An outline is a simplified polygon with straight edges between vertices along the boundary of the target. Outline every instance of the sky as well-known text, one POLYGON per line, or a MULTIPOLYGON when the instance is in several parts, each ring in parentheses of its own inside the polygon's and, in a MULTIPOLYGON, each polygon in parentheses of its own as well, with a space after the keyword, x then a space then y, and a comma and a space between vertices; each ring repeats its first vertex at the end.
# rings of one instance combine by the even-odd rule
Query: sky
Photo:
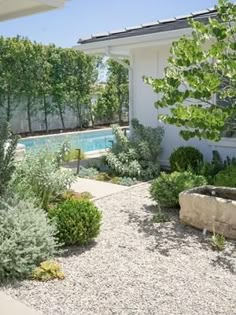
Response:
POLYGON ((136 25, 148 22, 152 22, 160 19, 172 17, 213 7, 217 2, 217 0, 69 0, 65 7, 62 9, 21 18, 4 22, 0 22, 0 35, 6 37, 20 35, 44 44, 54 43, 58 46, 65 47, 70 47, 75 46, 79 38, 84 38, 96 33, 114 30, 136 25))

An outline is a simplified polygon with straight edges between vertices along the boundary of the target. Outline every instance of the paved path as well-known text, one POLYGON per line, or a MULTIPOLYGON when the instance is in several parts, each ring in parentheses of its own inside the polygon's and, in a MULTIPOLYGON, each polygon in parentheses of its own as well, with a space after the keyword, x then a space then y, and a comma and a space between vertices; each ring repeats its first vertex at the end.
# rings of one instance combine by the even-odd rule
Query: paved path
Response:
POLYGON ((28 307, 16 300, 9 296, 4 293, 0 292, 0 314, 3 315, 38 315, 43 314, 38 312, 28 307))
POLYGON ((94 199, 105 197, 125 190, 129 188, 129 187, 100 181, 82 178, 78 178, 71 188, 73 190, 80 193, 85 192, 90 192, 94 199))

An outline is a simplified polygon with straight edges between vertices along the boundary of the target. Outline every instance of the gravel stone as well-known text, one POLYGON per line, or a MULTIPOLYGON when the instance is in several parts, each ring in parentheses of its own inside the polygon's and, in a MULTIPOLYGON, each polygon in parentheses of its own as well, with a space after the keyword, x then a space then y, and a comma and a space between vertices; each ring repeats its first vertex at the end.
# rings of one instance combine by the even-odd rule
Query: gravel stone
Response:
POLYGON ((148 194, 149 184, 143 184, 105 198, 97 200, 96 204, 103 212, 103 223, 101 233, 94 243, 86 247, 77 247, 71 248, 62 256, 56 259, 62 264, 66 277, 63 281, 44 282, 26 281, 13 285, 5 286, 4 291, 26 304, 31 306, 47 315, 94 315, 98 314, 107 315, 113 314, 130 315, 227 315, 236 315, 236 242, 228 241, 225 250, 221 252, 213 251, 208 241, 199 230, 181 224, 178 219, 178 210, 170 210, 171 222, 163 223, 153 223, 153 215, 155 207, 148 194))

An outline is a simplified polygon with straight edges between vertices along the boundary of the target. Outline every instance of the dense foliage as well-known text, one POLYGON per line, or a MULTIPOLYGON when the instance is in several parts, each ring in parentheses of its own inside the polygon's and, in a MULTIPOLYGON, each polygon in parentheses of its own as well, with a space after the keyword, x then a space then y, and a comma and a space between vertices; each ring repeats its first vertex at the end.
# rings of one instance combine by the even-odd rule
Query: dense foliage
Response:
POLYGON ((53 45, 45 46, 20 37, 12 38, 6 38, 0 37, 0 114, 9 121, 17 108, 21 105, 21 110, 25 111, 28 122, 28 131, 33 132, 33 117, 39 113, 44 117, 43 120, 45 130, 48 131, 48 115, 53 113, 55 121, 59 117, 62 129, 66 128, 65 121, 65 110, 70 108, 78 119, 78 126, 81 126, 90 114, 91 108, 91 99, 93 92, 93 86, 97 79, 98 75, 97 67, 98 59, 84 54, 73 49, 68 49, 58 48, 53 45))
POLYGON ((153 200, 157 202, 160 206, 167 207, 175 207, 179 205, 179 194, 183 191, 194 187, 201 186, 207 184, 206 179, 202 176, 193 174, 190 172, 174 172, 169 174, 162 172, 157 179, 153 181, 150 189, 150 193, 153 200))
POLYGON ((53 45, 45 46, 22 37, 8 38, 0 37, 0 115, 5 118, 9 122, 12 118, 16 118, 17 110, 24 112, 28 123, 28 130, 31 134, 34 130, 34 121, 36 116, 41 123, 41 129, 47 132, 51 127, 49 123, 52 116, 55 123, 62 129, 71 128, 71 125, 67 125, 66 115, 72 112, 77 119, 78 127, 86 127, 91 123, 93 126, 95 123, 117 121, 122 122, 123 114, 128 108, 128 70, 120 64, 110 59, 102 62, 101 58, 93 57, 89 56, 74 49, 60 48, 53 45), (105 67, 107 80, 104 84, 99 81, 99 73, 101 69, 105 67))
POLYGON ((215 176, 215 179, 214 184, 217 186, 233 187, 236 188, 236 164, 232 164, 221 171, 215 176))
POLYGON ((159 160, 161 149, 161 143, 163 136, 163 129, 160 127, 155 128, 145 127, 136 120, 132 120, 132 137, 127 138, 121 128, 117 126, 113 126, 113 132, 115 136, 115 141, 110 152, 107 154, 106 161, 111 173, 119 176, 123 176, 140 179, 151 179, 158 175, 160 167, 159 160))
POLYGON ((204 163, 199 173, 200 174, 204 176, 207 180, 209 185, 210 184, 214 184, 215 180, 215 176, 221 171, 233 164, 235 164, 236 160, 235 158, 231 158, 227 157, 223 162, 223 160, 220 155, 218 151, 214 150, 213 149, 212 156, 212 160, 209 162, 204 162, 204 163))
MULTIPOLYGON (((110 183, 126 186, 131 186, 138 183, 138 181, 134 178, 123 176, 125 177, 115 176, 109 171, 109 173, 102 171, 92 167, 90 168, 86 168, 82 167, 80 168, 79 177, 97 180, 99 181, 112 182, 110 183)), ((101 169, 105 168, 106 166, 101 165, 101 169)))
POLYGON ((101 224, 101 220, 102 216, 101 213, 92 202, 86 199, 68 199, 68 200, 61 202, 56 207, 49 210, 49 214, 50 218, 54 219, 57 225, 58 233, 58 239, 66 245, 81 245, 86 244, 93 239, 99 234, 101 224))
POLYGON ((168 107, 169 109, 168 114, 160 114, 159 119, 166 123, 182 127, 180 133, 185 140, 193 137, 197 137, 201 139, 220 140, 221 136, 225 129, 231 131, 235 130, 236 106, 236 75, 235 58, 236 44, 235 40, 236 36, 236 4, 225 0, 220 0, 217 8, 217 17, 208 19, 208 23, 203 23, 196 20, 190 20, 189 23, 193 30, 192 38, 186 37, 181 38, 172 44, 170 55, 163 79, 145 78, 146 82, 152 86, 155 92, 159 94, 160 98, 156 103, 157 109, 168 107))
POLYGON ((187 147, 179 147, 173 151, 173 152, 170 157, 170 161, 171 171, 183 171, 190 170, 196 173, 197 173, 202 166, 203 162, 203 156, 201 152, 197 149, 193 147, 189 146, 185 146, 187 147))
POLYGON ((71 171, 60 167, 61 151, 55 153, 48 150, 44 150, 46 151, 34 152, 27 154, 24 160, 18 163, 17 167, 13 176, 11 183, 11 188, 14 193, 16 193, 24 199, 27 197, 35 198, 38 202, 39 206, 45 209, 47 209, 50 202, 54 198, 66 191, 69 187, 75 178, 71 171))
MULTIPOLYGON (((101 85, 97 90, 97 100, 95 108, 95 117, 103 121, 108 122, 116 120, 117 115, 119 124, 122 124, 123 113, 128 111, 129 96, 128 77, 128 70, 126 67, 111 59, 107 60, 107 80, 106 85, 101 85)), ((124 64, 128 65, 128 60, 123 60, 124 64)))
POLYGON ((10 128, 7 122, 3 121, 0 120, 0 197, 2 197, 7 188, 12 175, 15 169, 15 151, 17 144, 17 140, 18 138, 11 133, 10 128))
POLYGON ((27 201, 12 200, 7 203, 0 201, 0 282, 9 279, 21 278, 29 275, 36 266, 43 261, 52 258, 57 251, 58 246, 55 240, 56 229, 54 225, 48 221, 47 215, 44 211, 34 206, 31 202, 27 201))

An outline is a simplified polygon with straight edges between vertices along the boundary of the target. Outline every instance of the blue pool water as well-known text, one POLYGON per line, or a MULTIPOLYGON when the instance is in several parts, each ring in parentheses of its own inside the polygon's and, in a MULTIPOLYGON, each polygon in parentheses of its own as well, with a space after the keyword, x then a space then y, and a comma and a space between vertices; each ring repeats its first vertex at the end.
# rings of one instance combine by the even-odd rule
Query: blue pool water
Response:
POLYGON ((39 150, 45 148, 50 148, 57 147, 61 144, 66 141, 70 143, 72 148, 79 148, 86 152, 97 150, 107 149, 107 148, 111 147, 111 143, 114 139, 111 128, 106 130, 103 130, 87 132, 77 132, 69 134, 64 134, 52 136, 33 137, 29 138, 19 139, 19 143, 26 145, 26 150, 39 150))

